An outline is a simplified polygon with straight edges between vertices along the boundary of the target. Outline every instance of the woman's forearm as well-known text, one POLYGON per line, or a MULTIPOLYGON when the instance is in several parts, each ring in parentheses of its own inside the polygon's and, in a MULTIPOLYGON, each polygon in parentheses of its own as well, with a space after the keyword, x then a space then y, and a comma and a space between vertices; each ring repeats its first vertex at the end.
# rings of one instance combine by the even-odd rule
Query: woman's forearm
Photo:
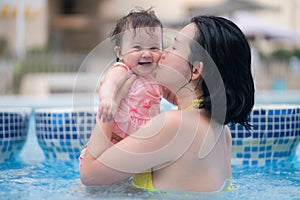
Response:
POLYGON ((112 184, 129 178, 133 174, 129 173, 120 171, 106 165, 104 161, 100 159, 104 154, 111 146, 110 138, 108 138, 102 130, 99 125, 96 125, 93 131, 89 141, 87 145, 87 150, 83 156, 80 169, 80 175, 81 181, 84 185, 89 186, 103 185, 112 184))
POLYGON ((99 124, 96 124, 92 132, 88 143, 86 148, 87 148, 83 156, 80 167, 80 175, 82 183, 87 186, 96 185, 99 183, 99 178, 97 174, 98 170, 102 167, 100 166, 97 160, 103 153, 106 150, 111 146, 110 137, 105 134, 105 133, 99 124))
POLYGON ((107 130, 104 129, 106 128, 105 126, 101 126, 102 123, 98 121, 93 130, 90 138, 88 144, 87 149, 92 156, 96 159, 107 149, 111 146, 111 132, 110 132, 107 130))

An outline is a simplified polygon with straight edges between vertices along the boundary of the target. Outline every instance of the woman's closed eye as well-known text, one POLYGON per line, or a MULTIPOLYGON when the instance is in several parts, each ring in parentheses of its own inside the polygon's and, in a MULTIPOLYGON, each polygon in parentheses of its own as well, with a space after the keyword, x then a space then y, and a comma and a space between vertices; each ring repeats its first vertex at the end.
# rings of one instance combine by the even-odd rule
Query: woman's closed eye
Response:
POLYGON ((164 51, 166 51, 173 54, 173 55, 177 55, 182 56, 182 52, 174 46, 171 46, 164 51))
POLYGON ((158 47, 154 46, 149 49, 153 51, 157 51, 162 50, 158 47))
POLYGON ((165 50, 165 51, 172 52, 176 51, 176 48, 174 46, 170 46, 166 49, 165 50))

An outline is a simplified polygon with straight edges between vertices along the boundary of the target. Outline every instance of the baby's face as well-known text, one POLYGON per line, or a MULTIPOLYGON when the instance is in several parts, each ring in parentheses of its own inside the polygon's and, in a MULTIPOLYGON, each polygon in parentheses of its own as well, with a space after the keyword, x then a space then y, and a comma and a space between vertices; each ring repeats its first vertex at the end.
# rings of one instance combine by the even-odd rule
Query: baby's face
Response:
POLYGON ((162 30, 159 26, 154 28, 139 28, 135 30, 127 30, 124 34, 122 38, 122 43, 120 49, 120 54, 119 58, 134 72, 139 75, 145 76, 153 72, 153 71, 157 66, 157 64, 161 56, 162 44, 162 30))

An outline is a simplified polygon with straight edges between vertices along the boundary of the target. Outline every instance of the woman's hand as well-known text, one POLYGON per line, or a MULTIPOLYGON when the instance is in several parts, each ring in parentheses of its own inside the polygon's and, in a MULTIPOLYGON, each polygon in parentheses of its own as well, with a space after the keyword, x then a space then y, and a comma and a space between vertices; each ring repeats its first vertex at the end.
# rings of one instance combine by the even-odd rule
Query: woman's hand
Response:
POLYGON ((166 100, 174 105, 177 105, 176 98, 176 97, 173 92, 166 87, 163 87, 163 96, 166 100))

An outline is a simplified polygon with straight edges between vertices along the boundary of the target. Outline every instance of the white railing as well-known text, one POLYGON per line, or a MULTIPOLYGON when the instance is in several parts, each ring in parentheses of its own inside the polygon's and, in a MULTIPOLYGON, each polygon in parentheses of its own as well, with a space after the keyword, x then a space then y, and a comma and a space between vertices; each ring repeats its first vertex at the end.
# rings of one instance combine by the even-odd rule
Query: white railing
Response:
POLYGON ((271 60, 273 61, 263 61, 258 64, 259 65, 255 67, 254 74, 257 91, 258 90, 300 90, 300 63, 296 63, 293 65, 288 61, 277 61, 271 60))
POLYGON ((0 58, 0 82, 1 80, 0 89, 0 95, 3 94, 10 94, 12 93, 13 83, 13 73, 14 67, 16 63, 12 60, 8 58, 0 58))
POLYGON ((81 64, 85 57, 85 54, 81 53, 65 52, 59 52, 43 53, 39 52, 37 53, 33 53, 27 54, 26 58, 22 60, 19 60, 4 56, 0 57, 0 78, 1 82, 0 87, 0 95, 6 94, 19 93, 21 85, 22 80, 27 74, 44 73, 73 73, 77 72, 81 64))

